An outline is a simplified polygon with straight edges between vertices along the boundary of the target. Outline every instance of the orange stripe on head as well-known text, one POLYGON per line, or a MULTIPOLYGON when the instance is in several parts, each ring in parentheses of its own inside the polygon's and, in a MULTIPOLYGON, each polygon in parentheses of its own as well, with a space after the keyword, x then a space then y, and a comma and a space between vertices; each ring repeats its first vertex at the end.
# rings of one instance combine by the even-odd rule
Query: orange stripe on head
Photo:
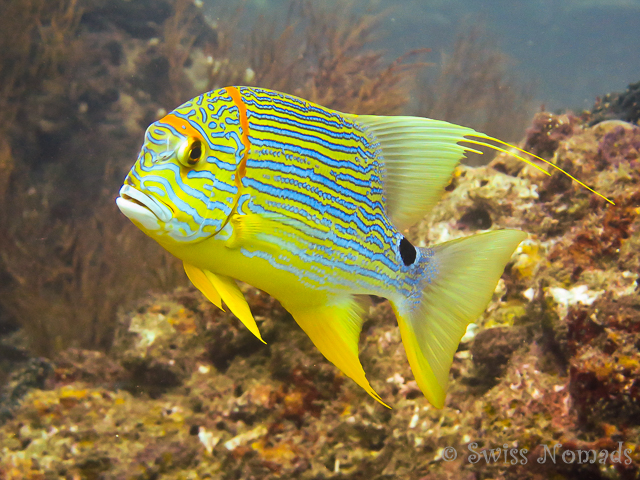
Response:
MULTIPOLYGON (((190 122, 172 113, 168 114, 159 121, 174 128, 177 132, 182 134, 187 137, 191 137, 199 140, 205 144, 207 143, 200 132, 195 129, 190 123, 190 122)), ((183 182, 187 183, 187 170, 183 168, 180 168, 180 176, 183 182)))
POLYGON ((240 93, 236 87, 226 87, 226 90, 232 98, 234 103, 239 110, 239 116, 240 124, 242 128, 241 140, 246 149, 245 156, 248 155, 251 145, 248 136, 249 130, 249 126, 248 122, 247 115, 246 105, 242 99, 240 93))
POLYGON ((159 122, 167 124, 175 128, 176 131, 187 136, 194 137, 202 141, 206 139, 202 138, 202 134, 191 125, 190 122, 178 116, 177 117, 174 113, 170 113, 162 118, 159 122))
POLYGON ((227 224, 232 216, 236 211, 238 203, 242 190, 242 179, 246 174, 246 162, 251 148, 251 144, 248 137, 249 129, 246 106, 237 87, 226 87, 225 89, 231 97, 239 112, 239 117, 240 125, 242 130, 240 138, 245 148, 242 159, 240 161, 236 171, 234 182, 237 188, 231 210, 231 213, 220 228, 221 231, 227 224))

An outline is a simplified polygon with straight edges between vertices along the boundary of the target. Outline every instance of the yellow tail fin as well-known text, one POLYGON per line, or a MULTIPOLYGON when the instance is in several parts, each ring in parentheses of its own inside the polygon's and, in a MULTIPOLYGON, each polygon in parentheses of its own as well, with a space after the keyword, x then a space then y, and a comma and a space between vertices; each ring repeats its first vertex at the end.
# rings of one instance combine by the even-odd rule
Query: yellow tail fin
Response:
POLYGON ((481 315, 490 300, 496 285, 515 249, 526 236, 524 232, 513 230, 499 230, 447 242, 433 247, 437 273, 436 277, 424 287, 421 303, 417 305, 399 302, 392 302, 398 321, 403 342, 412 371, 420 388, 431 404, 438 408, 443 408, 449 377, 449 370, 459 343, 468 325, 481 315))

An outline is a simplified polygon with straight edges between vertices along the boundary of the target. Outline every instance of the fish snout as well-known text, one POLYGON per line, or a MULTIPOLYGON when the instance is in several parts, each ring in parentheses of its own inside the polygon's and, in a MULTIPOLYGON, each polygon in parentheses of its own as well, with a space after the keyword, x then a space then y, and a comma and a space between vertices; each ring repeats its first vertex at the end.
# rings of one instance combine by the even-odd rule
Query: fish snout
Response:
POLYGON ((133 221, 138 223, 148 230, 158 230, 165 224, 169 223, 173 217, 173 213, 170 208, 152 196, 143 192, 129 184, 125 183, 121 188, 116 203, 122 213, 133 221))

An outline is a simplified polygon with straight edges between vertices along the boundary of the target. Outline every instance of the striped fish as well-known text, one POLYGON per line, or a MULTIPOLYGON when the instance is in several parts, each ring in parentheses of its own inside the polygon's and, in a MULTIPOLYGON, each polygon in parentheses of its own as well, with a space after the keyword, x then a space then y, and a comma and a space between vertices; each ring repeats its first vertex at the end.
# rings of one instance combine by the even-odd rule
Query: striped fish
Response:
POLYGON ((358 357, 358 341, 363 320, 362 298, 370 294, 387 298, 393 306, 412 371, 424 395, 437 408, 443 407, 452 358, 468 324, 482 314, 510 257, 526 233, 513 230, 491 231, 427 248, 414 247, 401 232, 421 219, 440 198, 458 163, 475 143, 503 151, 501 147, 487 142, 498 140, 464 127, 426 118, 367 116, 340 113, 289 95, 252 87, 229 87, 206 93, 187 102, 148 128, 142 149, 117 198, 117 205, 136 225, 182 261, 192 283, 220 309, 223 302, 258 339, 263 340, 236 280, 247 282, 279 300, 326 358, 377 400, 385 404, 368 382, 358 357))

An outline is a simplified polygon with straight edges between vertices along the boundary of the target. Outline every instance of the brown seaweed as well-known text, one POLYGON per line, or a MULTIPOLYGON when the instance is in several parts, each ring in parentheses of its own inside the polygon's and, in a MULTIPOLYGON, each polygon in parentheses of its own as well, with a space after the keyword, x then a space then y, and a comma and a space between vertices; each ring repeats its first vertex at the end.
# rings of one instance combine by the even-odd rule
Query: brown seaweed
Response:
POLYGON ((439 119, 467 126, 506 141, 517 141, 527 123, 532 112, 532 98, 533 86, 510 73, 514 62, 496 46, 495 41, 481 25, 465 25, 459 30, 452 52, 443 53, 441 62, 436 63, 433 68, 425 70, 418 93, 419 102, 417 112, 421 116, 439 119))
POLYGON ((354 15, 347 7, 330 13, 310 3, 292 2, 290 19, 280 32, 263 18, 250 30, 235 29, 243 11, 227 14, 228 21, 213 27, 205 21, 202 13, 190 0, 157 1, 157 12, 147 3, 58 0, 54 3, 31 1, 26 9, 23 2, 10 2, 16 24, 20 23, 20 43, 13 43, 12 28, 0 29, 0 45, 7 45, 0 102, 3 119, 0 135, 0 191, 7 199, 2 204, 0 273, 5 280, 0 288, 1 308, 22 326, 34 351, 48 355, 72 347, 109 349, 118 308, 154 288, 166 289, 185 282, 183 274, 176 274, 178 264, 127 224, 112 203, 123 176, 134 160, 146 125, 201 90, 229 84, 257 83, 287 91, 343 110, 376 113, 396 113, 408 101, 408 84, 421 65, 406 57, 390 63, 384 61, 381 53, 368 50, 367 45, 380 24, 381 15, 354 15))

